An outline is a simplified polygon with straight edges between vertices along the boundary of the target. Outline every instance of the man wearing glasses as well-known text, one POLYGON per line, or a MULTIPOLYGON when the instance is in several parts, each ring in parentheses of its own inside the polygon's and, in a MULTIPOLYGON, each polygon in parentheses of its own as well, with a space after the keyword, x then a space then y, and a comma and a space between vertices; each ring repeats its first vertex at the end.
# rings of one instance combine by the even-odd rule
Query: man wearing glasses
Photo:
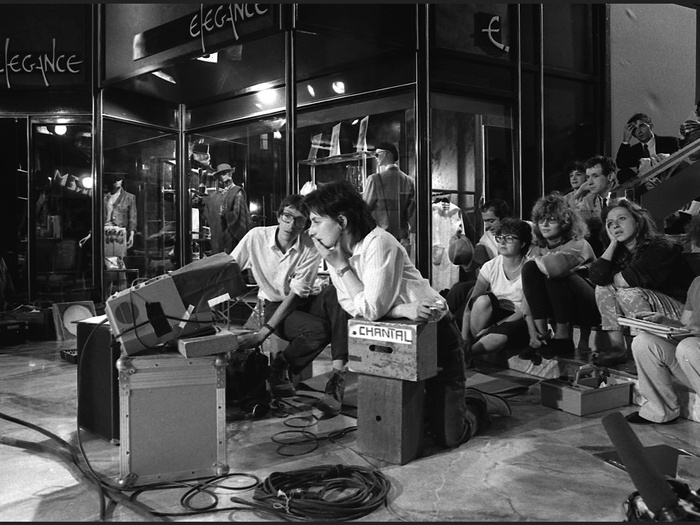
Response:
MULTIPOLYGON (((269 382, 271 394, 275 397, 291 397, 297 393, 289 378, 289 371, 297 375, 318 356, 330 342, 332 356, 347 355, 347 316, 338 303, 335 288, 331 285, 322 287, 315 283, 321 258, 306 231, 309 223, 308 218, 301 210, 302 195, 295 194, 285 198, 280 205, 277 214, 279 225, 255 227, 249 231, 231 253, 242 270, 249 269, 258 285, 258 298, 263 301, 265 323, 257 332, 239 335, 239 349, 252 348, 259 345, 273 333, 290 343, 272 359, 269 382)), ((336 416, 340 411, 340 405, 331 410, 336 416)), ((325 406, 323 397, 318 407, 323 410, 325 406)))

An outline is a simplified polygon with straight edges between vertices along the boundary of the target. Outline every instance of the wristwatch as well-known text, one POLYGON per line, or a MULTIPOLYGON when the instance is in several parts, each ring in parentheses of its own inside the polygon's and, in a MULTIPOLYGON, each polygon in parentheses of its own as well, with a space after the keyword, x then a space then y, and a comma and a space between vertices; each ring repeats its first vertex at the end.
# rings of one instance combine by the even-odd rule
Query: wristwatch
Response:
POLYGON ((337 275, 342 278, 344 274, 352 269, 349 265, 347 265, 341 269, 337 271, 337 275))

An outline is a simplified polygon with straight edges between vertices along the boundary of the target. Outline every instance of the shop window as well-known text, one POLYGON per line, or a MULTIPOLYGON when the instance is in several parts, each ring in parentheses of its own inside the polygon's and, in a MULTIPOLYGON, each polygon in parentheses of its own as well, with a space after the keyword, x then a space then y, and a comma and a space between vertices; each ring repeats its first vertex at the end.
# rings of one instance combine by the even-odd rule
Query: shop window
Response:
POLYGON ((585 4, 548 3, 543 5, 544 59, 544 66, 589 74, 593 74, 594 60, 593 54, 596 48, 593 44, 592 13, 593 6, 585 4))
MULTIPOLYGON (((399 154, 398 167, 416 182, 416 173, 414 101, 410 93, 375 100, 350 104, 340 104, 335 107, 312 111, 301 111, 298 116, 296 150, 297 162, 295 190, 304 193, 314 189, 320 184, 337 180, 346 180, 352 183, 360 193, 364 193, 368 176, 376 172, 377 166, 374 151, 379 143, 388 142, 396 146, 399 154)), ((415 258, 415 232, 412 232, 407 242, 411 256, 415 258)))
POLYGON ((28 274, 34 285, 33 298, 41 301, 62 302, 94 298, 91 282, 91 254, 87 242, 91 231, 93 202, 92 145, 91 125, 53 121, 49 122, 31 123, 31 186, 29 208, 31 215, 28 223, 33 233, 29 235, 29 272, 21 269, 20 274, 28 274))
POLYGON ((432 94, 431 99, 431 178, 432 182, 431 219, 431 284, 438 291, 449 289, 460 280, 467 280, 475 276, 459 274, 463 271, 448 258, 449 240, 459 231, 476 243, 483 232, 479 206, 489 199, 503 199, 514 209, 517 183, 514 174, 512 119, 507 108, 490 102, 443 94, 432 94))
POLYGON ((276 212, 280 202, 287 195, 286 184, 286 158, 285 154, 286 120, 281 116, 269 118, 190 134, 187 139, 188 155, 186 174, 187 196, 186 231, 190 232, 187 241, 190 247, 189 258, 194 259, 222 252, 230 252, 250 228, 276 224, 276 212))
POLYGON ((177 227, 176 222, 176 134, 147 127, 105 119, 103 131, 103 166, 102 187, 99 193, 102 204, 102 229, 100 237, 103 241, 105 296, 134 284, 136 280, 154 277, 175 269, 179 266, 176 236, 177 227))
POLYGON ((595 85, 583 82, 545 76, 544 89, 544 153, 545 193, 556 190, 566 193, 571 189, 568 176, 564 171, 566 164, 574 160, 584 160, 599 153, 597 148, 598 128, 595 112, 598 105, 595 85))

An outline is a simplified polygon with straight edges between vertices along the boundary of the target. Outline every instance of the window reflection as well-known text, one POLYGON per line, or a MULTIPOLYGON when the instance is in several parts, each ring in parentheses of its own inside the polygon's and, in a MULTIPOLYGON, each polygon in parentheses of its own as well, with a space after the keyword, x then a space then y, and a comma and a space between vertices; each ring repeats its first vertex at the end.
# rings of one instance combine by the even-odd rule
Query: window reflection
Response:
POLYGON ((105 120, 104 131, 104 147, 103 184, 101 189, 102 209, 102 229, 104 282, 105 286, 104 293, 106 297, 131 285, 139 279, 151 278, 175 269, 179 266, 176 239, 176 135, 147 127, 105 120))
MULTIPOLYGON (((30 262, 35 270, 29 273, 34 276, 35 290, 34 296, 37 300, 59 302, 93 299, 91 280, 91 253, 80 241, 90 234, 93 191, 92 182, 91 126, 87 124, 33 124, 32 129, 33 183, 30 208, 33 212, 31 224, 36 236, 29 236, 33 241, 30 262)), ((27 275, 25 266, 20 275, 27 275)))
POLYGON ((193 134, 188 137, 188 157, 186 179, 188 190, 188 212, 185 217, 187 231, 191 233, 188 240, 190 246, 189 257, 195 259, 221 252, 230 252, 250 228, 266 225, 275 220, 277 206, 286 195, 285 119, 280 116, 193 134))

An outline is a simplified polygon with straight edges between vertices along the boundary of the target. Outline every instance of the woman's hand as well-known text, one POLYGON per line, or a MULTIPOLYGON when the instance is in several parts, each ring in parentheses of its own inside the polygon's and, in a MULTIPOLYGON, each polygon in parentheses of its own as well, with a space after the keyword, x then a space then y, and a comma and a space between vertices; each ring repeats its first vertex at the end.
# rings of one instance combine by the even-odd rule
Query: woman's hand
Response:
POLYGON ((399 318, 407 318, 414 321, 425 322, 436 320, 436 316, 439 315, 436 311, 436 305, 431 301, 416 301, 416 302, 400 304, 393 307, 391 311, 392 317, 399 318))
POLYGON ((349 259, 341 248, 339 242, 335 245, 331 247, 327 247, 314 238, 312 238, 317 250, 323 259, 332 267, 337 270, 339 270, 348 265, 349 259))

